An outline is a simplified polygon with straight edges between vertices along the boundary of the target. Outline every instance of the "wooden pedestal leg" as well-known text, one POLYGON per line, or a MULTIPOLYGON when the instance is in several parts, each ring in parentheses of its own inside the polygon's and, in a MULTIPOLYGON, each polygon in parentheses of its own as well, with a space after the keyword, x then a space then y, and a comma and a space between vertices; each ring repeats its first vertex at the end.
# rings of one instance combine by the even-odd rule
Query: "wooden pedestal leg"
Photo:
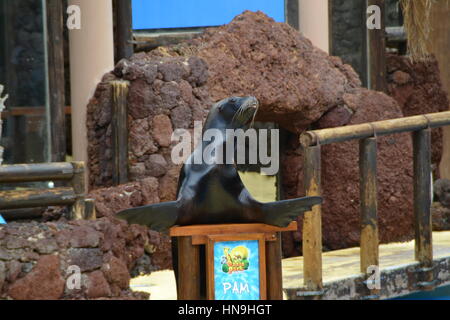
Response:
POLYGON ((281 238, 281 234, 279 231, 277 234, 277 239, 274 241, 266 241, 266 266, 267 288, 267 300, 283 300, 282 277, 282 265, 281 238))
POLYGON ((192 245, 192 237, 188 236, 178 237, 178 275, 179 279, 178 290, 178 300, 196 300, 200 299, 200 265, 199 246, 192 245))

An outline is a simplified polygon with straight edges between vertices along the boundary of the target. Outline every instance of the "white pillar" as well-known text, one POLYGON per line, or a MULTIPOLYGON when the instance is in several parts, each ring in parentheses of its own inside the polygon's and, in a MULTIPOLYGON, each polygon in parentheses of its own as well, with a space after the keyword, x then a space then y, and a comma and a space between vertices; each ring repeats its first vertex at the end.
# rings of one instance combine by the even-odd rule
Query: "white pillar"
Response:
POLYGON ((309 39, 310 39, 315 46, 329 53, 329 13, 328 0, 299 0, 299 27, 301 32, 309 39))
MULTIPOLYGON (((84 161, 87 165, 87 147, 86 110, 89 99, 92 97, 96 87, 104 74, 112 70, 114 66, 113 12, 111 0, 69 0, 69 5, 75 5, 79 6, 81 14, 81 29, 74 29, 69 31, 70 51, 71 93, 72 119, 72 144, 74 161, 84 161)), ((88 173, 86 167, 86 179, 88 173)))

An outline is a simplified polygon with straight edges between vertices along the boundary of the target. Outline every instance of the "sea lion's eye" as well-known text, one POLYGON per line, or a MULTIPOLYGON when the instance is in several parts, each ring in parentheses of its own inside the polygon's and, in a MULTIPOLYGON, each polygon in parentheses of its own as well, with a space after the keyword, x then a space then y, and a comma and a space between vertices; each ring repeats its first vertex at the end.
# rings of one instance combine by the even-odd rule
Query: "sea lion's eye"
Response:
POLYGON ((230 98, 229 102, 234 104, 235 103, 237 102, 237 99, 233 97, 234 98, 230 98))

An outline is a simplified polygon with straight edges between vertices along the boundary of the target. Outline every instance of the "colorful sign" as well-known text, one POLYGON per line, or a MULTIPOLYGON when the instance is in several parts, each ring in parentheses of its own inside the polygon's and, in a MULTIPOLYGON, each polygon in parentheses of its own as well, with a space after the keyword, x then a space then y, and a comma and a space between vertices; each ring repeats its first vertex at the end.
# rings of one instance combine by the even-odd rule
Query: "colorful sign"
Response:
POLYGON ((214 292, 216 300, 260 300, 260 269, 259 240, 244 240, 242 241, 227 241, 214 243, 214 292))

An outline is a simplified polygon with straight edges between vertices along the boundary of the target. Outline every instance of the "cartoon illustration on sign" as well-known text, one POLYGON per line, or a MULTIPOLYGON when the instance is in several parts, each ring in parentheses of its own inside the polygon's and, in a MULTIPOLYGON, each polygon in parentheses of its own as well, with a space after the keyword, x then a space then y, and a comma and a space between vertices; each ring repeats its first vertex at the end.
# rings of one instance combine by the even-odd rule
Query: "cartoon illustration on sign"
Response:
POLYGON ((229 247, 224 247, 224 255, 222 258, 222 263, 223 261, 222 268, 223 272, 228 273, 238 272, 242 272, 248 269, 249 265, 248 256, 249 255, 248 248, 244 246, 238 246, 230 251, 229 247))
POLYGON ((260 300, 259 244, 257 240, 245 240, 243 241, 232 241, 216 242, 214 245, 214 276, 215 300, 260 300))

